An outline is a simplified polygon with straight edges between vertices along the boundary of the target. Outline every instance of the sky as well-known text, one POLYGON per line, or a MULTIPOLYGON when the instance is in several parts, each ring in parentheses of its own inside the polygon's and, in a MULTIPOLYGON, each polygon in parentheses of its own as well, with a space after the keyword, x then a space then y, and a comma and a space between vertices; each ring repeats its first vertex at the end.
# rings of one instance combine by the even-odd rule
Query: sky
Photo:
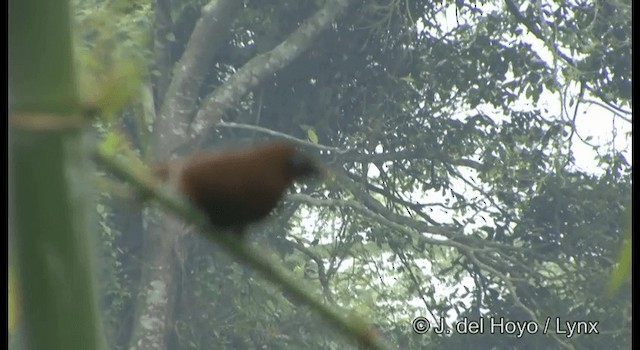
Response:
MULTIPOLYGON (((577 132, 583 139, 589 136, 593 137, 590 143, 600 145, 603 151, 610 147, 612 140, 615 149, 622 152, 628 163, 632 165, 631 130, 631 123, 628 122, 614 116, 613 113, 599 106, 591 105, 578 114, 576 125, 577 132)), ((595 162, 596 152, 593 148, 574 136, 573 149, 577 168, 586 172, 596 174, 600 174, 604 170, 595 162)))

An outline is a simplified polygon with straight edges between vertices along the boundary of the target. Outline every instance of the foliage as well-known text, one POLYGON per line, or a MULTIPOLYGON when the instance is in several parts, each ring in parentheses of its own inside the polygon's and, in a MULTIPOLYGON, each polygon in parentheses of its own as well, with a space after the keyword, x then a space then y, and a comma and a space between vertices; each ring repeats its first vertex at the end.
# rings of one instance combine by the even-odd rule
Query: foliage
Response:
MULTIPOLYGON (((384 336, 403 348, 479 347, 492 348, 626 347, 630 340, 630 296, 625 279, 616 297, 607 299, 604 293, 624 238, 623 214, 631 195, 630 164, 614 146, 597 147, 600 175, 577 170, 573 144, 579 142, 575 116, 585 105, 603 106, 625 124, 630 106, 630 5, 622 1, 587 2, 506 3, 394 1, 355 1, 302 55, 262 81, 224 114, 224 122, 216 130, 202 129, 190 147, 255 142, 263 138, 265 129, 295 137, 311 151, 317 150, 336 175, 324 184, 307 185, 275 212, 274 219, 256 228, 251 240, 270 249, 304 284, 315 287, 328 304, 355 307, 379 326, 384 336), (599 321, 600 336, 535 335, 526 337, 411 334, 409 324, 416 314, 435 322, 443 316, 450 325, 460 319, 492 316, 543 323, 547 317, 599 321)), ((175 315, 170 344, 176 348, 300 348, 344 348, 341 340, 312 317, 306 309, 235 264, 193 235, 179 241, 175 315)), ((198 91, 201 102, 253 58, 274 49, 326 2, 322 1, 247 1, 231 26, 231 37, 217 53, 198 91)), ((77 16, 85 33, 83 45, 105 51, 81 51, 97 67, 109 66, 109 58, 136 55, 148 65, 152 77, 171 76, 173 69, 153 65, 149 37, 152 8, 146 1, 119 8, 118 38, 88 18, 111 19, 109 1, 95 6, 81 0, 77 16)), ((111 322, 134 317, 121 306, 125 299, 130 303, 139 286, 123 270, 136 263, 115 252, 141 240, 115 242, 113 224, 103 215, 104 249, 114 277, 106 282, 107 306, 121 311, 111 322)), ((200 1, 171 2, 170 63, 179 62, 204 4, 200 1)), ((155 93, 155 106, 162 105, 162 94, 155 93)))

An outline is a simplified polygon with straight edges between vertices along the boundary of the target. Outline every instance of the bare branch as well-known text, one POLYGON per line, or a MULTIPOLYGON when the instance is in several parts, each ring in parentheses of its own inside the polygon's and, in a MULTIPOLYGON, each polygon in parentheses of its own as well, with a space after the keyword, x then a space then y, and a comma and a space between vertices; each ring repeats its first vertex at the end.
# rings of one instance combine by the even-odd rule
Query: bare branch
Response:
POLYGON ((291 136, 291 135, 266 128, 254 125, 220 121, 217 125, 219 127, 241 129, 251 130, 289 140, 295 143, 322 150, 325 150, 337 153, 342 154, 349 152, 349 150, 337 148, 337 147, 328 146, 317 144, 291 136))

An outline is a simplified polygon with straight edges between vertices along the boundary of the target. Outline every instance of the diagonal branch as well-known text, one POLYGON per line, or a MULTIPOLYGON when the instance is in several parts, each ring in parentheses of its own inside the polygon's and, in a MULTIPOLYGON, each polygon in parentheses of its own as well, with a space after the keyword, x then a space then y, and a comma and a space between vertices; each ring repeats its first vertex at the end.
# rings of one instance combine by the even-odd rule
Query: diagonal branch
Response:
POLYGON ((233 235, 221 234, 211 227, 201 212, 182 198, 177 198, 155 184, 150 177, 135 173, 127 163, 100 148, 95 154, 95 159, 113 173, 136 187, 144 195, 155 199, 166 209, 187 222, 192 223, 203 232, 209 232, 206 237, 223 247, 226 252, 260 273, 269 281, 280 286, 287 292, 325 318, 337 329, 358 342, 367 349, 385 349, 389 348, 379 336, 376 329, 367 322, 354 314, 348 314, 342 310, 338 311, 325 304, 304 287, 283 268, 272 260, 261 250, 244 243, 233 235))
POLYGON ((224 84, 207 97, 202 108, 197 113, 194 122, 202 121, 202 130, 215 125, 222 119, 225 112, 234 106, 253 88, 260 84, 262 80, 278 71, 293 61, 309 48, 313 43, 315 38, 336 19, 352 0, 332 0, 326 2, 325 6, 308 19, 284 41, 270 51, 257 56, 250 60, 240 69, 224 84))
MULTIPOLYGON (((155 17, 154 26, 154 46, 153 44, 155 70, 159 72, 169 72, 171 63, 171 44, 168 38, 171 32, 172 22, 170 12, 170 4, 169 0, 156 0, 154 3, 154 13, 155 17)), ((171 79, 171 77, 168 73, 166 76, 158 76, 154 77, 154 81, 157 97, 164 97, 171 79)))
POLYGON ((313 143, 312 142, 297 138, 288 134, 255 125, 221 121, 216 125, 219 127, 237 129, 241 129, 250 130, 266 134, 291 141, 298 144, 307 146, 315 148, 321 150, 325 150, 333 152, 340 154, 344 154, 350 151, 345 149, 313 143))
MULTIPOLYGON (((189 118, 195 110, 198 99, 198 92, 211 62, 230 33, 229 28, 236 14, 242 7, 243 2, 236 0, 214 0, 203 8, 201 17, 198 21, 188 42, 183 55, 174 68, 174 75, 162 102, 162 106, 157 122, 161 124, 157 129, 162 131, 175 129, 176 134, 184 137, 187 133, 189 118)), ((175 147, 179 142, 168 142, 164 140, 158 145, 167 144, 167 147, 160 147, 160 156, 167 156, 169 147, 175 147)))

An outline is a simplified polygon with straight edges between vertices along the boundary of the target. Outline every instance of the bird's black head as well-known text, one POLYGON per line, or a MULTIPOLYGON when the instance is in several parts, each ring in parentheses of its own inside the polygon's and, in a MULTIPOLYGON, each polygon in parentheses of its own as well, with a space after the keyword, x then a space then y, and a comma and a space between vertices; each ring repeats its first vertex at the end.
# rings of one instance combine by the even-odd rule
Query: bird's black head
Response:
POLYGON ((311 157, 298 151, 294 151, 287 160, 286 165, 291 174, 294 179, 299 179, 318 176, 322 174, 323 170, 319 163, 311 157))

